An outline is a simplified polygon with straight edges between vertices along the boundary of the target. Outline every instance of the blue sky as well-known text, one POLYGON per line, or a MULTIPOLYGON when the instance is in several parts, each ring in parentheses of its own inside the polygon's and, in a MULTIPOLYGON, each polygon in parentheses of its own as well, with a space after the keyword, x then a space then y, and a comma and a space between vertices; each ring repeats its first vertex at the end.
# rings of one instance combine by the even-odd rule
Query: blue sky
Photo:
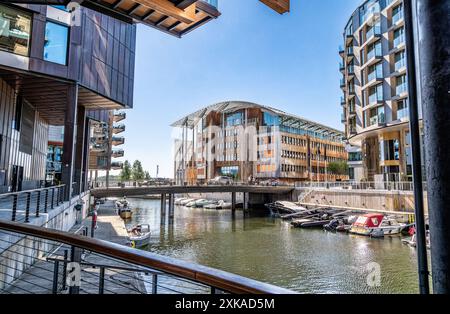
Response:
POLYGON ((125 159, 132 161, 138 158, 153 177, 156 172, 156 165, 160 165, 160 176, 173 177, 172 134, 170 124, 185 115, 213 103, 230 100, 244 100, 274 107, 343 130, 340 120, 341 114, 339 80, 341 76, 338 67, 339 62, 338 47, 341 43, 343 29, 349 17, 362 0, 291 0, 291 13, 280 15, 271 10, 257 0, 219 0, 220 17, 179 39, 145 26, 138 25, 134 97, 134 108, 127 111, 126 128, 125 159))

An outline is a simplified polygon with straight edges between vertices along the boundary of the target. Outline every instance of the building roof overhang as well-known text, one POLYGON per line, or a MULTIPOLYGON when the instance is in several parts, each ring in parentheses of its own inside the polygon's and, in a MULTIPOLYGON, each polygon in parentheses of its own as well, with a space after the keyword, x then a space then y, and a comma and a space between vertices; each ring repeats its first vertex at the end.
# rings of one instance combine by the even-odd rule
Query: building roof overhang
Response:
POLYGON ((51 5, 66 5, 71 2, 75 2, 104 14, 118 18, 131 23, 141 23, 177 37, 180 37, 208 22, 220 16, 218 9, 206 0, 5 0, 6 3, 46 4, 51 5))
POLYGON ((200 120, 212 112, 225 113, 223 114, 230 113, 248 108, 258 108, 265 112, 268 112, 276 115, 280 117, 282 126, 284 126, 307 130, 308 131, 314 132, 331 137, 343 139, 344 133, 341 131, 310 120, 291 114, 285 112, 278 109, 249 102, 241 101, 230 101, 226 102, 217 103, 201 109, 182 118, 171 124, 172 127, 186 127, 191 129, 195 127, 200 120))

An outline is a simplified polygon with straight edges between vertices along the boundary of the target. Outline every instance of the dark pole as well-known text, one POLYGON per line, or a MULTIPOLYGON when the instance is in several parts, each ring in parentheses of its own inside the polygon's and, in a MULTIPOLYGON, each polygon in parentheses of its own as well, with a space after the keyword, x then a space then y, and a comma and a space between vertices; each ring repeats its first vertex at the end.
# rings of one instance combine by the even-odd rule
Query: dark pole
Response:
POLYGON ((450 9, 450 0, 416 0, 417 6, 417 28, 419 40, 419 50, 421 93, 425 139, 424 144, 426 158, 428 202, 430 225, 433 292, 440 294, 450 294, 450 234, 448 230, 448 223, 450 219, 450 168, 448 164, 450 153, 450 9))
POLYGON ((411 139, 412 153, 412 166, 415 210, 416 240, 420 293, 422 294, 429 294, 429 275, 427 258, 426 235, 424 213, 423 191, 422 180, 421 146, 418 106, 415 53, 412 0, 404 0, 404 13, 406 41, 407 67, 409 107, 409 122, 411 139))

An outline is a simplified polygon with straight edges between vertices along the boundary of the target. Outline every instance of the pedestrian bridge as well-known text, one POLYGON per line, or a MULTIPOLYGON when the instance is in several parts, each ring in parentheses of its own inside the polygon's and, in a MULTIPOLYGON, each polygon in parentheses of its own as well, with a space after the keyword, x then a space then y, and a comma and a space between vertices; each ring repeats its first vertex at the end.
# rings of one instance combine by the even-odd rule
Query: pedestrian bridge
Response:
POLYGON ((139 187, 124 187, 96 188, 91 190, 91 195, 97 198, 112 197, 155 195, 159 194, 163 195, 170 194, 207 193, 244 193, 257 194, 276 195, 291 194, 295 187, 290 186, 268 186, 246 185, 231 185, 187 186, 177 186, 173 185, 171 186, 161 186, 139 187))

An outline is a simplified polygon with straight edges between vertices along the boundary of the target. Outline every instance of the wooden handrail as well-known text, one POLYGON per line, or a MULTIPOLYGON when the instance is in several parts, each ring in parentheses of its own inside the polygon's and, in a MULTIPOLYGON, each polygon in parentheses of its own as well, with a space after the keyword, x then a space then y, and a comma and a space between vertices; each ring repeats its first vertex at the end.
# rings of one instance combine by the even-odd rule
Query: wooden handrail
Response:
POLYGON ((61 231, 20 223, 0 220, 0 229, 62 243, 80 248, 140 266, 147 267, 190 280, 228 292, 239 294, 290 294, 294 293, 293 291, 216 269, 168 257, 163 256, 149 252, 135 249, 106 241, 84 237, 61 231))

